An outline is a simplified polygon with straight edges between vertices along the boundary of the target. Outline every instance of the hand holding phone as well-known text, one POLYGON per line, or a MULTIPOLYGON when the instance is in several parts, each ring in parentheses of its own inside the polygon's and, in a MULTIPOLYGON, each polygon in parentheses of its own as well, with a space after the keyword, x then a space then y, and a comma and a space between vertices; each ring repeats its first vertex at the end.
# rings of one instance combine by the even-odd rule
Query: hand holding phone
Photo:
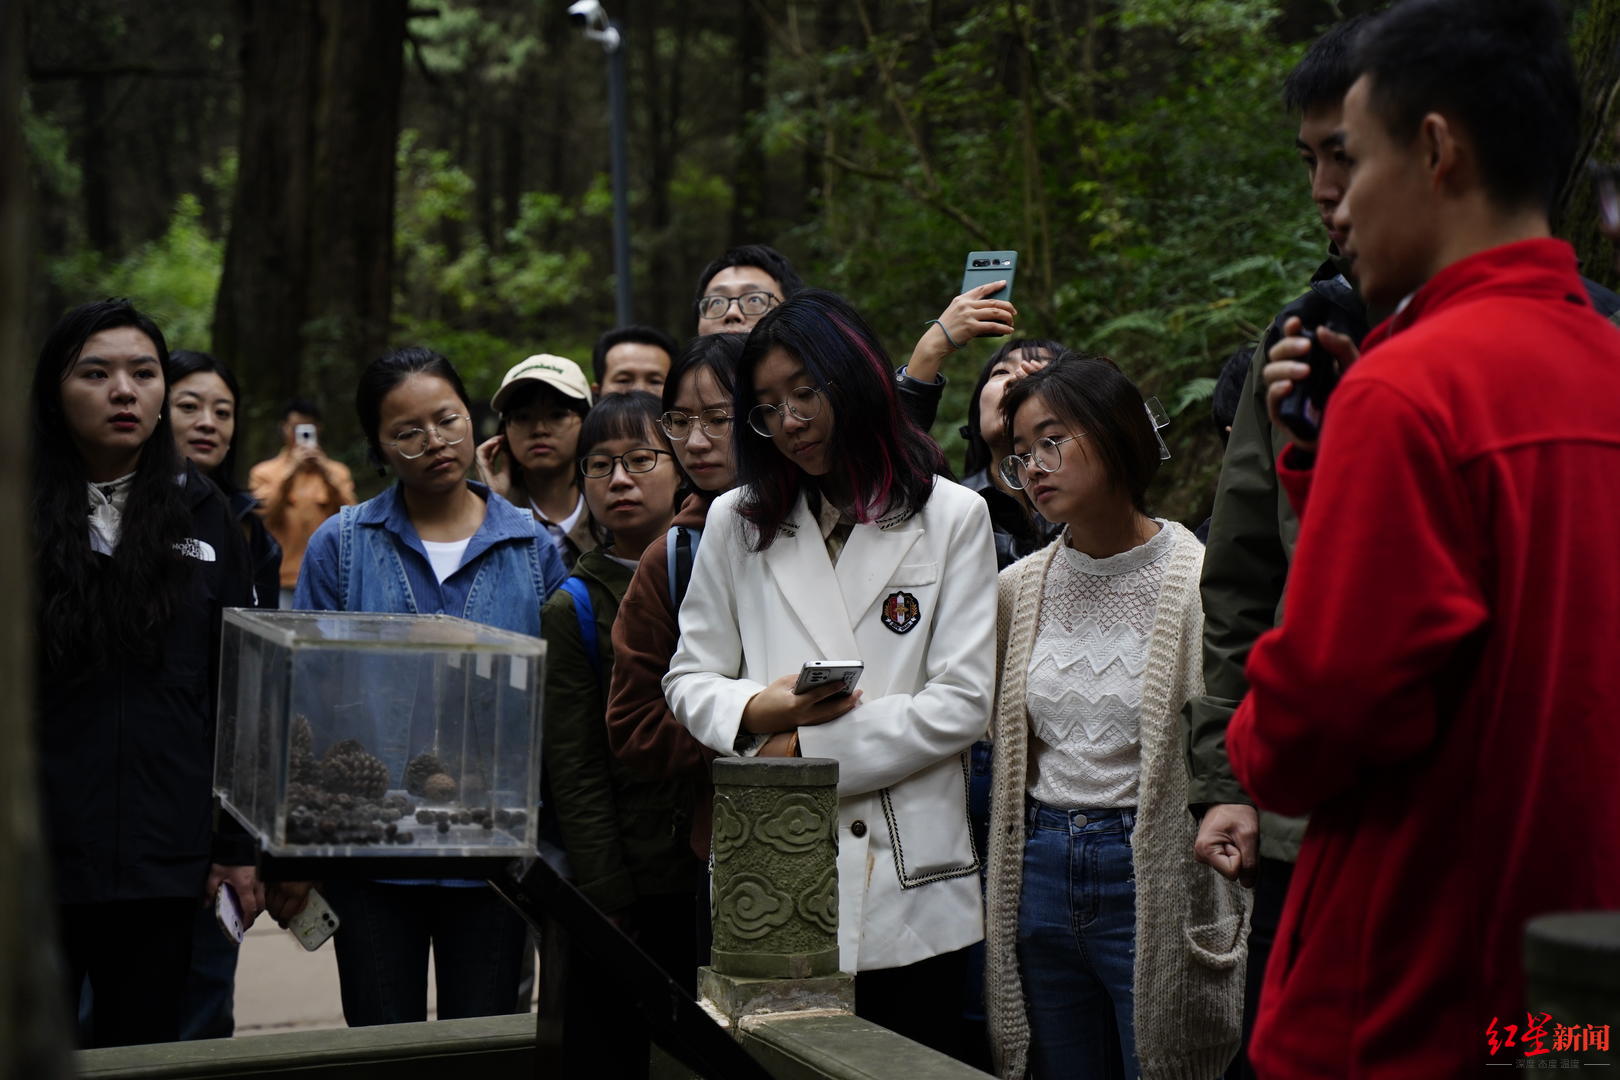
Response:
POLYGON ((1360 356, 1354 339, 1324 324, 1307 330, 1299 317, 1290 317, 1284 324, 1284 337, 1272 346, 1261 374, 1267 386, 1267 405, 1272 421, 1290 433, 1297 449, 1314 453, 1320 433, 1329 396, 1338 383, 1341 371, 1360 356))
POLYGON ((841 684, 843 689, 828 696, 826 700, 834 700, 853 693, 864 670, 864 662, 857 660, 812 660, 804 663, 793 689, 794 695, 802 695, 813 689, 837 682, 841 684))
MULTIPOLYGON (((800 673, 784 675, 767 685, 746 703, 741 720, 741 729, 753 734, 773 734, 828 722, 846 714, 860 703, 861 691, 846 691, 843 676, 833 678, 830 668, 817 683, 797 693, 799 681, 808 677, 802 668, 800 673)), ((844 666, 860 663, 845 661, 844 666)))
POLYGON ((294 430, 295 445, 302 447, 317 448, 317 430, 315 424, 304 423, 295 425, 294 430))

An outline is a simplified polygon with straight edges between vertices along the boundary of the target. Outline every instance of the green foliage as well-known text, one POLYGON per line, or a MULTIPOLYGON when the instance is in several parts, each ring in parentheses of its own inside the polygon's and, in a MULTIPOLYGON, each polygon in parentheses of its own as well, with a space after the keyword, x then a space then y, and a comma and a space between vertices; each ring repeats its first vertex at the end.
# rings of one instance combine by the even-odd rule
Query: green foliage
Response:
POLYGON ((117 259, 87 248, 50 261, 49 271, 54 284, 75 301, 106 296, 126 296, 157 321, 171 348, 209 349, 213 311, 223 260, 223 242, 211 235, 202 224, 202 205, 196 197, 187 193, 177 202, 169 227, 162 236, 117 259))

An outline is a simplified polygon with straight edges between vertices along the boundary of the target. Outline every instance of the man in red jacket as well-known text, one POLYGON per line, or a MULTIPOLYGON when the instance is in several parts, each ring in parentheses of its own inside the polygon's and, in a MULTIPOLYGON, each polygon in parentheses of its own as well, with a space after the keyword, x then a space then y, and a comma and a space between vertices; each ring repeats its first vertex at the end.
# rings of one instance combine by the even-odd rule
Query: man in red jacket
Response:
MULTIPOLYGON (((1329 401, 1320 449, 1297 440, 1280 456, 1279 473, 1303 519, 1282 624, 1256 644, 1246 669, 1251 689, 1227 731, 1234 774, 1262 807, 1312 816, 1269 966, 1251 1057, 1261 1077, 1463 1077, 1536 1050, 1508 1033, 1527 1030, 1521 952, 1525 921, 1545 911, 1620 907, 1620 722, 1620 560, 1620 336, 1591 309, 1570 247, 1549 237, 1548 210, 1575 154, 1580 103, 1561 21, 1552 0, 1406 0, 1369 25, 1358 45, 1359 77, 1344 101, 1344 143, 1352 171, 1336 217, 1369 307, 1394 308, 1329 401)), ((1296 337, 1273 350, 1273 368, 1298 379, 1306 344, 1296 337)), ((1552 1051, 1556 1026, 1604 1022, 1589 1016, 1546 1017, 1543 1047, 1552 1051)), ((1290 386, 1275 383, 1272 408, 1290 386)))

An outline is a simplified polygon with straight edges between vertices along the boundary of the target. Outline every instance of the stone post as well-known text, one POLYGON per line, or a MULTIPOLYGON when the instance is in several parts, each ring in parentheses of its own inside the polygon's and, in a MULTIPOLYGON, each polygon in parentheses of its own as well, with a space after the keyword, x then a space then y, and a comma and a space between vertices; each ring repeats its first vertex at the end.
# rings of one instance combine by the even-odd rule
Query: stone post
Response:
POLYGON ((1612 1065, 1620 1062, 1620 1047, 1613 1040, 1620 1035, 1620 911, 1545 914, 1530 921, 1525 934, 1525 968, 1527 979, 1527 1007, 1538 1016, 1550 1013, 1547 1029, 1551 1038, 1554 1023, 1581 1030, 1609 1028, 1602 1047, 1580 1044, 1553 1056, 1578 1058, 1584 1065, 1612 1065))
POLYGON ((851 1012, 853 1007, 853 983, 838 967, 837 794, 838 762, 826 759, 772 758, 722 758, 714 762, 713 884, 712 889, 713 963, 699 972, 699 993, 712 1010, 734 1026, 744 1017, 767 1013, 812 1010, 851 1012))

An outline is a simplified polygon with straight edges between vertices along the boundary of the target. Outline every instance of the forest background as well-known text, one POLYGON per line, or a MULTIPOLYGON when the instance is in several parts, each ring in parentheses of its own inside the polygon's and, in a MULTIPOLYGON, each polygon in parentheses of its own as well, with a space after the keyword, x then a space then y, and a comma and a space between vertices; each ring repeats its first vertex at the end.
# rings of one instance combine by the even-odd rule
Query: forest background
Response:
MULTIPOLYGON (((1325 249, 1279 89, 1313 36, 1338 18, 1382 6, 1374 0, 904 0, 608 0, 626 41, 634 317, 684 339, 692 330, 695 275, 732 243, 767 241, 793 258, 807 282, 846 294, 884 337, 897 363, 956 291, 968 249, 1018 249, 1019 332, 1110 355, 1176 416, 1165 435, 1175 453, 1154 492, 1155 510, 1192 523, 1206 514, 1221 453, 1207 404, 1219 365, 1301 290, 1325 249)), ((33 186, 32 342, 66 306, 99 296, 127 295, 158 318, 172 346, 211 350, 239 373, 246 406, 237 436, 245 462, 274 453, 278 408, 292 395, 312 396, 327 409, 326 445, 374 492, 350 404, 359 367, 391 344, 425 343, 453 359, 474 396, 486 400, 509 364, 541 350, 588 362, 591 342, 614 322, 606 57, 570 25, 563 0, 34 0, 25 5, 27 84, 22 116, 33 186)), ((1588 107, 1584 156, 1609 154, 1620 78, 1620 0, 1570 0, 1571 28, 1588 107)), ((1566 188, 1557 228, 1581 250, 1589 276, 1620 286, 1595 227, 1590 193, 1578 166, 1566 188)), ((954 354, 935 436, 958 463, 967 397, 993 340, 954 354)))

